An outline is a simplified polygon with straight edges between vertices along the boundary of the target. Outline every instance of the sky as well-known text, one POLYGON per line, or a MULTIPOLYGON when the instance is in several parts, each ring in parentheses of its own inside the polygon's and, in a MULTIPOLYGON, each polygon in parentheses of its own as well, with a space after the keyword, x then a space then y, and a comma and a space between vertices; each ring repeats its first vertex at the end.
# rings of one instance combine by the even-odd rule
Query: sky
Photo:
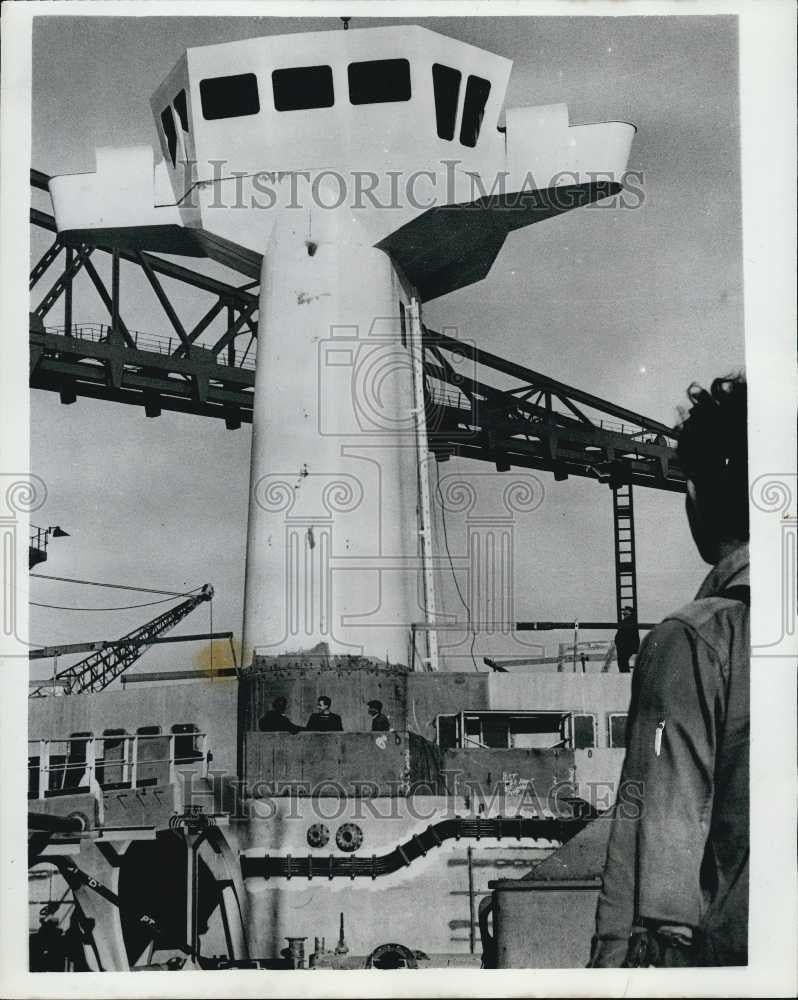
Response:
MULTIPOLYGON (((644 197, 636 209, 592 206, 512 234, 485 280, 425 305, 424 320, 431 328, 453 327, 486 349, 670 425, 688 385, 744 366, 736 22, 731 16, 657 18, 357 18, 352 27, 415 22, 514 60, 506 101, 508 107, 568 102, 572 124, 619 119, 637 124, 628 169, 641 172, 644 197)), ((46 481, 49 499, 33 520, 63 526, 71 536, 53 543, 42 573, 181 591, 210 581, 215 587, 213 627, 241 633, 250 428, 228 432, 220 422, 174 413, 147 420, 140 408, 87 400, 63 407, 53 393, 31 392, 31 470, 46 481)), ((51 175, 93 170, 96 146, 157 144, 148 98, 187 47, 268 34, 341 29, 335 18, 41 18, 34 28, 32 166, 51 175)), ((610 619, 614 616, 611 493, 595 482, 573 478, 560 483, 539 472, 546 496, 538 511, 519 519, 516 530, 516 617, 520 619, 610 619)), ((691 598, 706 570, 692 547, 680 495, 637 489, 635 495, 640 619, 654 621, 691 598)), ((119 612, 31 610, 31 641, 46 644, 117 637, 153 617, 163 605, 119 612)), ((122 316, 130 329, 168 334, 169 323, 146 283, 122 264, 122 316)), ((102 608, 148 600, 146 596, 40 580, 31 584, 31 600, 52 604, 102 608)), ((142 657, 135 670, 174 669, 204 663, 207 651, 183 644, 155 647, 142 657)), ((77 281, 73 313, 75 322, 107 321, 102 305, 85 277, 77 281)), ((200 316, 211 301, 166 282, 186 323, 200 316)), ((188 634, 209 627, 207 604, 177 629, 188 634)), ((462 547, 463 525, 449 518, 450 543, 462 547)), ((450 578, 438 580, 448 607, 457 603, 450 578)), ((50 241, 33 231, 31 253, 36 260, 50 241)), ((490 472, 490 466, 462 461, 463 472, 490 472)), ((549 652, 568 634, 544 633, 549 652)), ((479 655, 520 651, 479 644, 479 655)), ((56 276, 49 273, 36 289, 40 297, 56 276)), ((47 209, 46 195, 35 195, 34 205, 47 209)), ((57 308, 46 322, 61 322, 57 308)))

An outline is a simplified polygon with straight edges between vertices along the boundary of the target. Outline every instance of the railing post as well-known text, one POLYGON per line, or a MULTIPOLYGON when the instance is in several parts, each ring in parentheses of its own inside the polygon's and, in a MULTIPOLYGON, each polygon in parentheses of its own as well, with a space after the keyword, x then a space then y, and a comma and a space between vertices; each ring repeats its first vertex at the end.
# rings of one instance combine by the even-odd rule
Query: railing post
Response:
POLYGON ((39 741, 39 774, 38 799, 44 799, 46 791, 49 785, 49 742, 43 739, 39 741))
POLYGON ((122 783, 123 785, 130 781, 130 742, 133 737, 129 736, 122 736, 122 783))
POLYGON ((86 741, 86 769, 88 773, 88 781, 90 786, 93 779, 96 780, 96 741, 93 736, 86 741))
POLYGON ((169 738, 169 761, 168 780, 170 784, 174 783, 176 780, 175 757, 175 734, 171 734, 169 738))
POLYGON ((131 758, 129 768, 129 777, 131 788, 135 789, 137 787, 138 773, 138 758, 139 736, 136 735, 131 738, 131 758))

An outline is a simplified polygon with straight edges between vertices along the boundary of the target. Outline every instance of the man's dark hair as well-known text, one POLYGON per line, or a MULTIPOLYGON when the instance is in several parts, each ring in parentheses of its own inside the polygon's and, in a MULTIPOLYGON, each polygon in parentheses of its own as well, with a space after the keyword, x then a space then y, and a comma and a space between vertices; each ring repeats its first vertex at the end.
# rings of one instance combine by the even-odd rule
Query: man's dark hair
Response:
POLYGON ((688 412, 680 407, 680 421, 675 428, 678 438, 677 453, 680 464, 687 477, 694 483, 702 505, 711 513, 719 537, 746 541, 749 537, 747 419, 747 387, 744 375, 740 373, 715 379, 708 391, 694 382, 686 391, 691 404, 688 412))
POLYGON ((331 700, 328 696, 320 695, 316 701, 326 704, 324 705, 329 708, 331 705, 331 700))
POLYGON ((272 708, 276 711, 280 713, 284 711, 287 706, 287 699, 283 696, 277 696, 272 702, 272 708))
POLYGON ((374 708, 381 713, 383 708, 383 703, 379 700, 374 699, 368 702, 368 707, 374 708))

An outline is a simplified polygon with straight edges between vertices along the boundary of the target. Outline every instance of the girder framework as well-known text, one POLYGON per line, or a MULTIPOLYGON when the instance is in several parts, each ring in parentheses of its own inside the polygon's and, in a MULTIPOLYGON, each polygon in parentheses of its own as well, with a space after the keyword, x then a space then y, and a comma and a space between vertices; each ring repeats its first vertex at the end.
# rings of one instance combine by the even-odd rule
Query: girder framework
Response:
MULTIPOLYGON (((30 315, 30 387, 58 392, 62 403, 74 403, 79 396, 140 405, 150 418, 168 410, 224 419, 230 430, 252 420, 255 377, 254 352, 257 329, 257 280, 251 280, 238 287, 152 254, 99 244, 62 245, 52 215, 32 208, 31 223, 57 235, 31 272, 30 285, 32 290, 64 251, 64 269, 30 315), (164 311, 172 332, 166 335, 142 333, 128 328, 119 312, 120 261, 140 268, 164 311), (109 315, 109 323, 72 323, 72 284, 81 269, 87 273, 109 315), (191 326, 182 320, 161 281, 166 276, 214 297, 203 317, 191 326), (111 254, 111 290, 107 289, 91 259, 96 252, 111 254), (209 344, 198 340, 225 310, 226 329, 209 344), (63 294, 64 325, 48 327, 44 320, 63 294)), ((521 467, 550 471, 558 481, 574 475, 595 479, 615 489, 625 483, 678 492, 685 491, 685 479, 674 454, 675 433, 663 424, 442 333, 424 328, 423 339, 430 448, 440 461, 455 455, 494 463, 499 470, 521 467)), ((31 170, 31 185, 47 191, 47 175, 31 170)))

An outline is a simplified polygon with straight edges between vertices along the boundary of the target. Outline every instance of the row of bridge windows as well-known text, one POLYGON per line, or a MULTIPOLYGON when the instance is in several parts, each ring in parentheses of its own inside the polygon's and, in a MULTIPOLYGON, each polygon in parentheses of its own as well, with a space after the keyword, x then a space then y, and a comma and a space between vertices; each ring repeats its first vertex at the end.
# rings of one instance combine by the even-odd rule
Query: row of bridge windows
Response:
MULTIPOLYGON (((410 65, 406 58, 354 62, 347 66, 349 102, 353 105, 405 102, 411 99, 410 65)), ((272 93, 275 111, 284 112, 329 108, 335 104, 335 95, 332 68, 328 64, 275 70, 271 73, 272 93)), ((262 110, 257 77, 254 72, 203 79, 199 83, 203 119, 210 121, 256 115, 262 110)), ((435 62, 432 69, 437 135, 448 142, 454 140, 463 74, 458 70, 435 62)), ((466 81, 459 135, 460 144, 472 148, 476 146, 491 85, 489 81, 471 73, 466 81)), ((190 132, 185 90, 181 90, 172 104, 162 111, 161 120, 172 165, 176 163, 178 144, 178 125, 186 135, 190 132)))

